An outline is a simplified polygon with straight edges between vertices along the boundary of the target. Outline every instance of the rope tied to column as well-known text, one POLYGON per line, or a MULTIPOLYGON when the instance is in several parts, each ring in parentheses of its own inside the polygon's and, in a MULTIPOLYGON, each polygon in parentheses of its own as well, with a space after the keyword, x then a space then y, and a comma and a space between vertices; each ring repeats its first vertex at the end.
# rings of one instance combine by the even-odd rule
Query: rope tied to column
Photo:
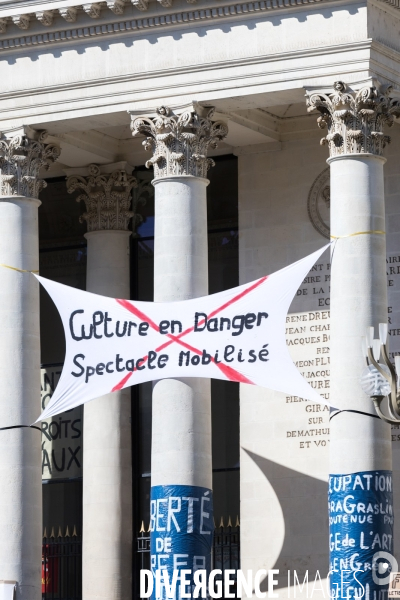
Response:
POLYGON ((12 426, 2 427, 1 426, 0 431, 7 430, 15 429, 20 428, 30 428, 39 430, 41 433, 42 429, 38 427, 33 425, 14 425, 12 426))
POLYGON ((329 421, 331 421, 333 417, 337 416, 338 414, 347 413, 353 413, 368 416, 370 417, 379 419, 380 418, 377 414, 367 413, 366 412, 352 409, 346 409, 348 410, 342 409, 344 410, 337 410, 337 412, 332 412, 329 418, 329 421))
POLYGON ((385 231, 379 230, 371 230, 369 231, 365 231, 357 232, 345 235, 338 236, 332 235, 330 235, 331 238, 335 240, 351 237, 357 236, 359 235, 374 234, 385 235, 386 233, 385 231))
POLYGON ((344 235, 340 236, 330 235, 331 240, 330 244, 334 244, 331 256, 331 266, 332 264, 335 251, 338 240, 341 239, 352 237, 360 235, 374 234, 385 235, 386 233, 385 231, 379 230, 371 230, 369 231, 362 231, 344 235))
POLYGON ((21 269, 8 265, 1 263, 0 262, 0 266, 6 268, 19 272, 24 273, 30 273, 34 274, 35 273, 39 273, 39 270, 27 270, 21 269))

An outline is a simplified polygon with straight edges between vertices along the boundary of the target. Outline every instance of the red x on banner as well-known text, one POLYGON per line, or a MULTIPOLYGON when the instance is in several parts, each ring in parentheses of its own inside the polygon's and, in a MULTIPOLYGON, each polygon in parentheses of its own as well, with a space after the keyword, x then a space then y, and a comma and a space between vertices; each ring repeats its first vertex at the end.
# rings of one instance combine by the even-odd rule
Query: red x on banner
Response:
POLYGON ((262 386, 319 402, 325 402, 301 375, 294 365, 287 348, 285 336, 286 315, 294 295, 313 264, 328 246, 277 272, 248 284, 213 295, 177 302, 153 303, 110 298, 85 292, 39 277, 40 282, 52 297, 62 318, 66 339, 66 356, 63 370, 56 390, 40 418, 47 418, 103 395, 120 390, 130 385, 167 378, 208 377, 262 386))
MULTIPOLYGON (((190 327, 176 336, 170 334, 166 334, 170 341, 166 342, 155 349, 155 352, 159 352, 175 342, 197 354, 202 356, 202 351, 184 342, 181 338, 194 331, 194 327, 190 327)), ((253 384, 253 382, 236 370, 222 362, 216 361, 214 357, 211 357, 211 360, 229 380, 244 383, 253 384)), ((269 276, 265 276, 251 285, 233 298, 218 308, 213 311, 208 315, 207 320, 213 317, 245 296, 267 280, 269 276)), ((133 314, 144 321, 147 321, 154 330, 158 332, 160 327, 129 301, 117 298, 117 302, 133 314)), ((129 372, 119 383, 112 388, 112 392, 123 389, 134 372, 129 372)), ((205 323, 204 319, 198 322, 199 327, 205 323)), ((143 359, 145 362, 148 358, 147 354, 143 359)))

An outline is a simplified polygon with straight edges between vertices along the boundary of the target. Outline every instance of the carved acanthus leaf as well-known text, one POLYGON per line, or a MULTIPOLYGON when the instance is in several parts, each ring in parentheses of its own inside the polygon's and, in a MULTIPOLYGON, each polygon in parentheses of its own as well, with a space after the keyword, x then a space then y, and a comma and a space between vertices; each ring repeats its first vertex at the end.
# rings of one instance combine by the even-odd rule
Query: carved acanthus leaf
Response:
POLYGON ((48 169, 51 163, 57 160, 60 154, 59 146, 44 143, 47 132, 36 132, 31 130, 28 135, 26 131, 11 135, 1 134, 0 139, 0 196, 11 196, 16 195, 31 198, 37 198, 41 189, 46 188, 46 182, 38 177, 41 168, 48 169))
POLYGON ((166 107, 160 107, 157 111, 157 116, 153 118, 143 117, 133 118, 131 125, 133 136, 143 134, 147 136, 143 143, 145 149, 153 152, 153 157, 146 162, 147 167, 154 166, 154 173, 156 178, 185 175, 189 175, 206 178, 209 167, 214 165, 212 159, 207 158, 208 149, 217 147, 218 142, 224 139, 228 132, 226 124, 219 121, 215 122, 211 120, 214 108, 201 108, 188 110, 177 116, 166 107))
POLYGON ((131 0, 132 4, 138 9, 142 11, 147 11, 148 9, 148 0, 131 0))
POLYGON ((334 93, 318 93, 310 94, 307 99, 308 112, 317 111, 321 114, 317 119, 318 125, 321 129, 327 128, 328 134, 321 140, 321 144, 327 144, 331 157, 347 154, 368 153, 382 157, 384 148, 390 141, 390 137, 384 134, 385 124, 389 127, 393 126, 394 118, 400 116, 400 101, 390 98, 391 86, 383 86, 379 88, 373 86, 365 87, 356 92, 347 89, 347 85, 340 81, 334 83, 334 93))
POLYGON ((21 29, 26 30, 29 28, 30 22, 30 16, 27 14, 20 14, 22 15, 17 15, 12 17, 12 20, 15 25, 21 29))
POLYGON ((54 14, 52 10, 44 10, 46 11, 42 11, 36 12, 36 17, 43 25, 47 26, 51 26, 53 22, 54 14))
POLYGON ((114 14, 119 15, 123 14, 124 13, 125 5, 125 0, 107 0, 107 6, 114 14))
POLYGON ((132 189, 138 185, 135 177, 130 175, 124 170, 117 170, 109 174, 101 173, 101 169, 93 163, 89 168, 89 176, 73 175, 67 178, 67 189, 70 194, 81 188, 85 192, 77 197, 77 202, 84 201, 86 206, 86 211, 81 218, 81 223, 86 220, 88 231, 111 230, 128 230, 129 223, 132 218, 134 227, 142 218, 136 214, 136 203, 133 211, 130 210, 132 193, 132 189))
POLYGON ((69 7, 65 8, 60 8, 59 11, 60 15, 68 22, 71 23, 76 21, 77 17, 77 8, 73 7, 69 7))
POLYGON ((83 10, 84 10, 89 17, 94 18, 99 18, 101 14, 101 7, 100 3, 94 2, 90 3, 87 3, 82 5, 83 10))

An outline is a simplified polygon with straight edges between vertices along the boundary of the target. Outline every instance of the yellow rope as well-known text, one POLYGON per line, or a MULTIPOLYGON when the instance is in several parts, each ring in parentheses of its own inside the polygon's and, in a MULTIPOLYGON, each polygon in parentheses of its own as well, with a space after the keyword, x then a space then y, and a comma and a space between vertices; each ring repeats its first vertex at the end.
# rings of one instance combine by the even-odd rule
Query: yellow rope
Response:
POLYGON ((10 266, 5 264, 0 263, 0 266, 6 268, 23 273, 39 273, 39 270, 32 271, 28 270, 19 269, 15 267, 10 266))
POLYGON ((331 238, 335 239, 339 239, 351 237, 360 235, 371 234, 378 234, 385 235, 386 233, 385 231, 377 230, 372 230, 370 231, 366 231, 358 232, 346 235, 338 236, 330 235, 331 238))

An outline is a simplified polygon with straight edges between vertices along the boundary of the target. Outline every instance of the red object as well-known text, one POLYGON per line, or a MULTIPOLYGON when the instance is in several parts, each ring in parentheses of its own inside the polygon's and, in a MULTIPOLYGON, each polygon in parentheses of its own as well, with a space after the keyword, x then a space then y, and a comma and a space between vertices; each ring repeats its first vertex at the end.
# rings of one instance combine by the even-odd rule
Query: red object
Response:
POLYGON ((53 556, 51 555, 54 550, 51 545, 44 545, 42 551, 42 594, 49 593, 58 593, 59 556, 53 556))
MULTIPOLYGON (((181 340, 182 337, 193 331, 194 327, 191 327, 176 336, 169 334, 165 336, 171 339, 154 350, 158 352, 175 342, 190 350, 196 354, 201 355, 201 351, 187 344, 181 340)), ((267 280, 269 276, 264 276, 255 282, 236 296, 218 308, 211 312, 208 318, 213 316, 240 299, 256 288, 267 280)), ((254 383, 241 374, 231 367, 222 363, 216 363, 212 357, 212 362, 220 369, 229 380, 244 383, 252 384, 254 383)), ((125 308, 136 316, 148 322, 154 330, 159 331, 159 327, 141 311, 130 302, 122 299, 116 299, 117 303, 125 308)), ((133 371, 125 376, 119 383, 112 388, 112 392, 122 389, 132 375, 133 371)), ((144 362, 149 358, 146 356, 141 360, 144 362)), ((201 324, 205 321, 200 321, 199 324, 201 324)))

